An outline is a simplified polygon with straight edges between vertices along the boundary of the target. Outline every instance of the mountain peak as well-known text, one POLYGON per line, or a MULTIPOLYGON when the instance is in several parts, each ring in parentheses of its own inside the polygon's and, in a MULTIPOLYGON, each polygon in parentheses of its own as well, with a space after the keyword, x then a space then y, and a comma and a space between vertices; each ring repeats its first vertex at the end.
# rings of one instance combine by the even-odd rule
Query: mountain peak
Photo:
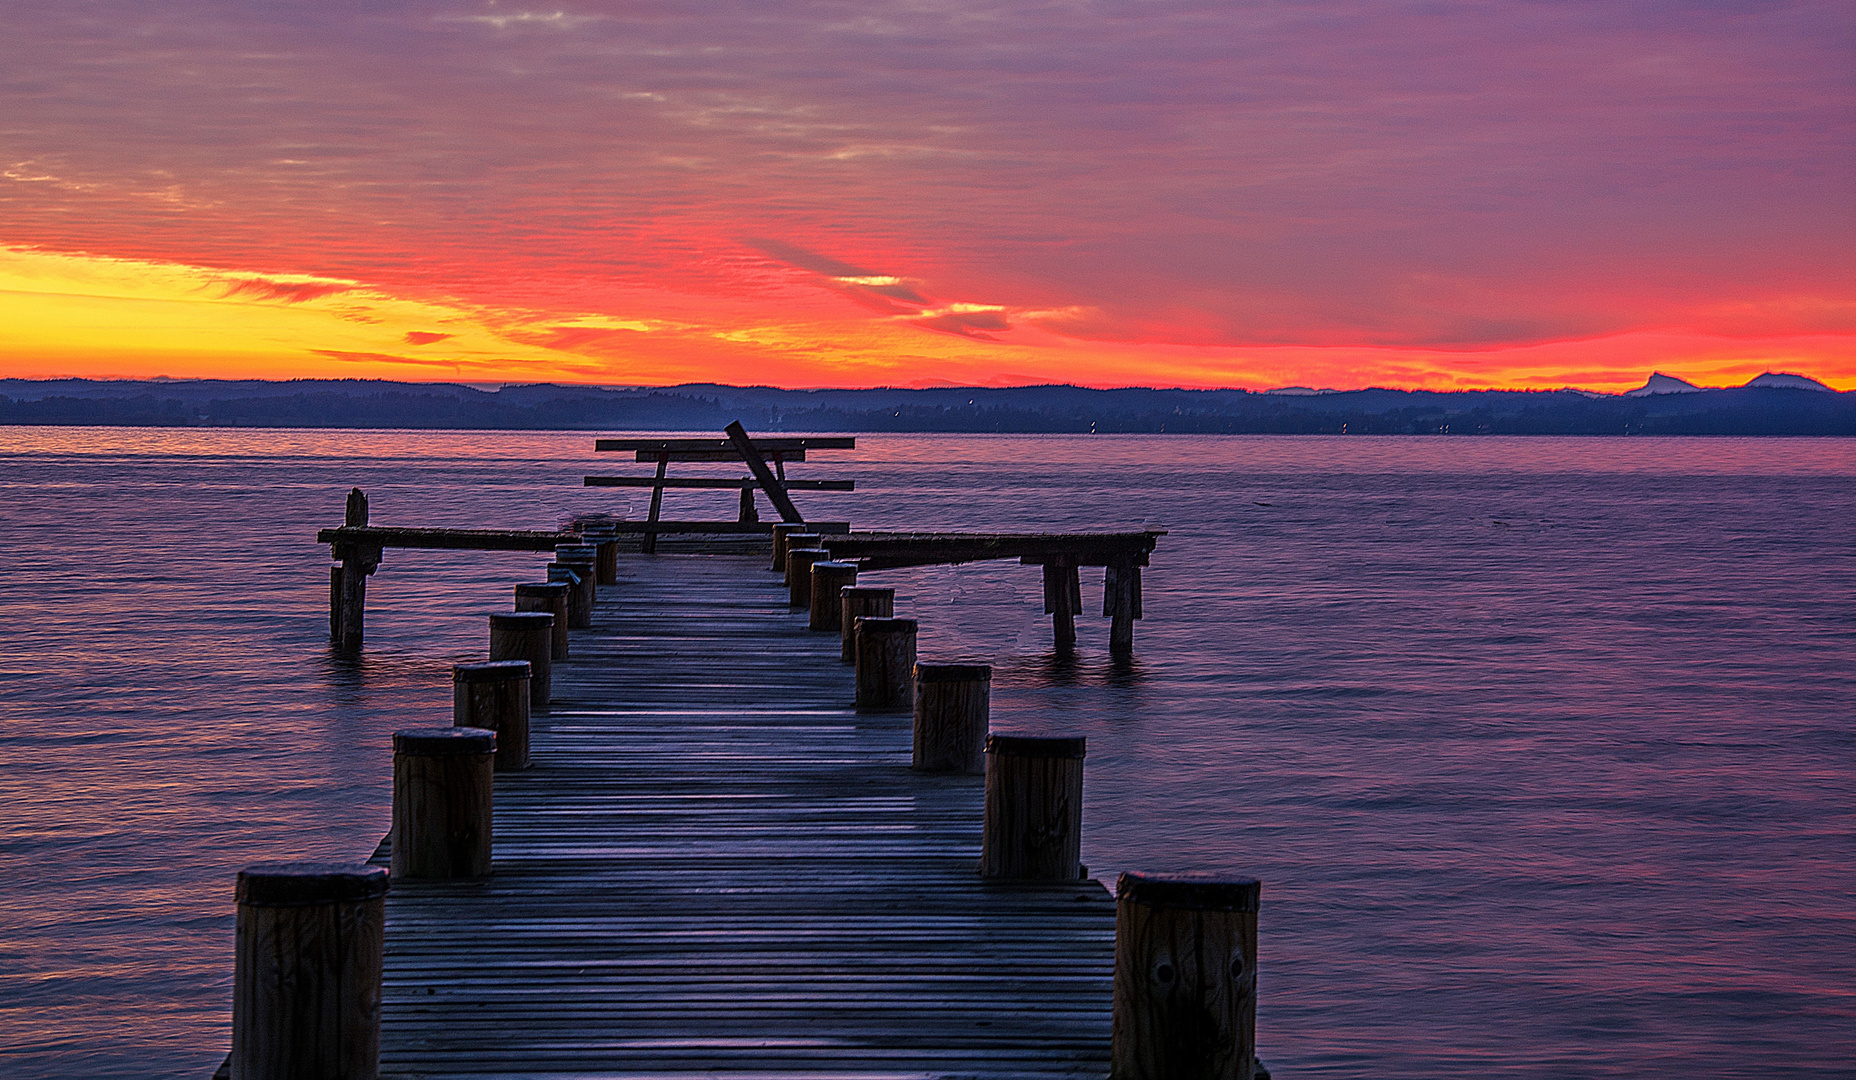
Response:
POLYGON ((1644 386, 1625 393, 1626 397, 1643 397, 1657 395, 1701 392, 1701 388, 1679 378, 1656 372, 1651 375, 1644 386))
POLYGON ((1767 372, 1747 382, 1746 387, 1758 387, 1800 389, 1824 392, 1835 392, 1831 387, 1817 380, 1799 374, 1767 372))

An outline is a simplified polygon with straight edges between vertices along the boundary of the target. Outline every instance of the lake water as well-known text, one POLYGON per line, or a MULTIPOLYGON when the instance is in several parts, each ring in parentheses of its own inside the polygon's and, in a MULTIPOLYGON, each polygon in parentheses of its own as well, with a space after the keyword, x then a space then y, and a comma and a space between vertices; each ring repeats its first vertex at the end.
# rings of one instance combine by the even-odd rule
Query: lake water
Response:
MULTIPOLYGON (((995 727, 1076 731, 1089 737, 1085 859, 1099 877, 1137 868, 1245 871, 1263 880, 1259 1050, 1281 1077, 1851 1076, 1856 1045, 1856 440, 885 436, 795 467, 795 475, 855 478, 856 494, 809 493, 802 507, 861 527, 1014 530, 1165 527, 1146 585, 1133 665, 1108 662, 1105 619, 1085 619, 1075 662, 1053 658, 1037 570, 1006 563, 893 573, 901 609, 923 619, 922 651, 993 657, 995 727)), ((640 471, 591 450, 591 434, 0 428, 0 1075, 203 1078, 228 1048, 233 875, 244 862, 281 857, 364 858, 387 829, 392 729, 450 719, 449 663, 480 655, 484 612, 505 607, 511 582, 539 579, 540 554, 391 552, 370 585, 367 652, 356 664, 327 649, 327 555, 314 530, 339 522, 349 486, 368 490, 376 523, 545 529, 580 511, 628 509, 626 492, 577 486, 583 473, 640 471)), ((733 493, 670 493, 671 516, 733 516, 733 493)))

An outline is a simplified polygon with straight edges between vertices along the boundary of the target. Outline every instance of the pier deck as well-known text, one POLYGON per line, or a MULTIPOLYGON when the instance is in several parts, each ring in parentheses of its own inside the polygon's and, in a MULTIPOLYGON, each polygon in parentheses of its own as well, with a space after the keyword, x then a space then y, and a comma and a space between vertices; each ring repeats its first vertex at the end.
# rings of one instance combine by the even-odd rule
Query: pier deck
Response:
POLYGON ((1108 1065, 1114 902, 1097 882, 1022 888, 983 885, 977 876, 982 787, 978 777, 921 776, 910 771, 910 716, 856 713, 837 634, 809 633, 762 557, 660 557, 626 560, 619 585, 602 588, 593 629, 574 632, 571 659, 555 667, 553 709, 533 717, 533 769, 495 779, 495 877, 475 883, 396 882, 387 900, 383 1076, 837 1078, 1106 1076, 1108 1065))

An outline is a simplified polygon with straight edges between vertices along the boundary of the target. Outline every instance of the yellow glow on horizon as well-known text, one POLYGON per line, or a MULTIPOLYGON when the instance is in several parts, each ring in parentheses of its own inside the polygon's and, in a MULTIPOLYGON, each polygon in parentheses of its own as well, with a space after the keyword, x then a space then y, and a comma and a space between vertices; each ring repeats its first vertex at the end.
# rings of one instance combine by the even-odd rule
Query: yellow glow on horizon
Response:
POLYGON ((1799 372, 1841 389, 1856 389, 1856 334, 1737 338, 1690 332, 1651 332, 1473 351, 1355 346, 1202 346, 1093 340, 1047 328, 1090 315, 1080 308, 1014 311, 1002 305, 948 301, 908 315, 864 309, 822 284, 813 295, 717 296, 635 287, 613 290, 603 312, 495 308, 451 299, 408 297, 376 284, 317 275, 263 273, 18 247, 0 247, 0 375, 23 378, 87 377, 380 378, 414 381, 525 382, 649 385, 708 382, 806 387, 1071 384, 1094 386, 1418 388, 1630 389, 1656 369, 1702 385, 1738 385, 1766 370, 1799 372), (919 325, 924 316, 994 314, 1010 325, 978 336, 937 332, 919 325))

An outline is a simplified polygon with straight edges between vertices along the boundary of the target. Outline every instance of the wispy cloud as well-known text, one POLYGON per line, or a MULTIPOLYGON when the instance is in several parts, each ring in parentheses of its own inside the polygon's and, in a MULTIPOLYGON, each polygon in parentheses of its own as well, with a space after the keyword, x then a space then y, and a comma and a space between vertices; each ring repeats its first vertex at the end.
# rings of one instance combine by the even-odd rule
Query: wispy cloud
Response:
MULTIPOLYGON (((878 0, 864 4, 464 0, 409 7, 350 0, 284 7, 205 0, 19 5, 0 44, 0 99, 9 151, 0 165, 0 242, 212 270, 197 283, 236 303, 292 309, 371 302, 339 281, 450 311, 507 312, 508 341, 598 363, 700 367, 675 341, 708 341, 718 379, 776 364, 794 380, 847 378, 844 354, 908 355, 1061 377, 1075 347, 1121 356, 1128 369, 1210 378, 1199 353, 1373 357, 1386 378, 1483 377, 1487 358, 1575 343, 1597 357, 1618 341, 1756 340, 1829 362, 1852 329, 1856 112, 1847 5, 1840 0, 1729 4, 1651 0, 1321 0, 1126 5, 878 0)), ((479 349, 472 335, 419 343, 396 314, 366 352, 479 349)), ((1310 372, 1272 383, 1347 381, 1310 372)))

